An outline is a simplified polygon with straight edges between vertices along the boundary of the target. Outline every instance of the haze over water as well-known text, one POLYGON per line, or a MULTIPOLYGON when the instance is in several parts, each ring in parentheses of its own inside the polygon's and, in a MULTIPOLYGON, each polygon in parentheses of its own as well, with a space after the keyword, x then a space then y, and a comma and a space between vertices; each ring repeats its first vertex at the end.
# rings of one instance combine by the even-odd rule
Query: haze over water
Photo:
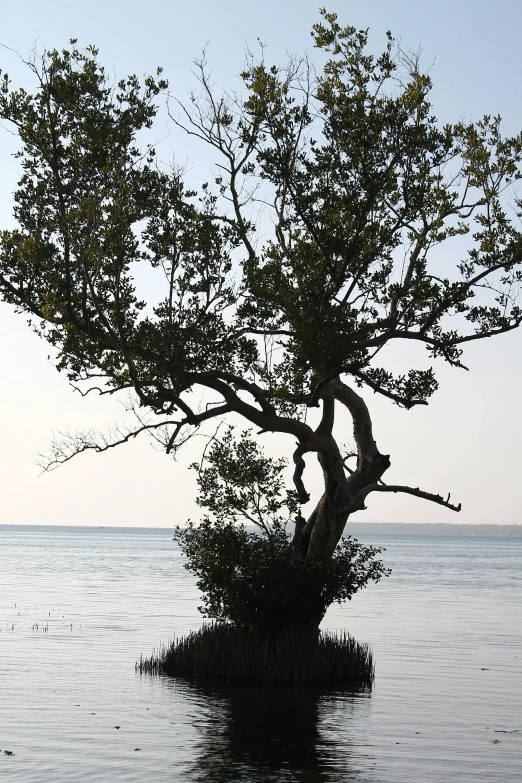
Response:
POLYGON ((323 627, 346 630, 372 646, 378 671, 372 693, 352 694, 322 689, 198 687, 165 678, 135 675, 134 662, 160 642, 201 625, 197 593, 192 577, 185 571, 169 530, 5 527, 0 527, 0 780, 16 783, 120 782, 233 781, 395 783, 412 780, 418 783, 519 783, 522 767, 522 538, 360 537, 363 541, 388 547, 383 559, 394 569, 390 578, 358 594, 349 605, 330 609, 323 627))

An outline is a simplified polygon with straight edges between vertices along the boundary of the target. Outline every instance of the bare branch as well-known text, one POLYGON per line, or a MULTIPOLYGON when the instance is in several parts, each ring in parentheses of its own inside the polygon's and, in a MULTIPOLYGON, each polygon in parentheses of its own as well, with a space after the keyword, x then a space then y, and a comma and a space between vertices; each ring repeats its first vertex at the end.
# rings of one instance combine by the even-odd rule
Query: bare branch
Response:
MULTIPOLYGON (((83 390, 78 386, 74 383, 71 382, 70 385, 74 391, 78 392, 82 397, 85 397, 92 392, 98 392, 99 396, 108 395, 112 395, 123 390, 128 389, 134 389, 133 384, 123 384, 117 387, 103 389, 97 386, 92 386, 85 390, 83 390)), ((99 376, 102 377, 107 377, 105 376, 99 376)))
POLYGON ((358 510, 364 510, 366 507, 364 503, 367 496, 372 492, 388 492, 409 494, 436 503, 456 512, 460 512, 461 508, 461 504, 455 505, 450 502, 450 493, 445 500, 442 496, 423 491, 418 488, 413 488, 405 486, 375 483, 366 487, 357 494, 352 500, 346 510, 352 512, 358 510))
POLYGON ((198 428, 203 422, 226 414, 232 411, 231 405, 226 404, 210 408, 198 414, 191 413, 185 420, 176 423, 176 428, 169 440, 166 446, 166 453, 169 454, 173 450, 175 442, 179 433, 183 427, 189 425, 198 428))
POLYGON ((192 437, 203 422, 230 412, 232 408, 227 404, 210 408, 197 414, 189 410, 190 414, 186 418, 178 421, 172 420, 164 420, 153 424, 141 417, 134 405, 130 404, 128 409, 134 414, 142 426, 132 429, 122 430, 119 425, 113 425, 106 434, 92 430, 86 432, 58 433, 62 438, 51 443, 51 456, 39 455, 36 463, 46 472, 53 470, 59 465, 69 461, 74 457, 87 451, 103 452, 128 442, 144 432, 149 432, 165 449, 168 455, 187 442, 192 437), (193 428, 178 443, 177 440, 182 429, 187 426, 193 428), (153 433, 161 430, 165 436, 160 438, 153 433), (170 433, 169 427, 174 427, 174 431, 170 433))
POLYGON ((165 421, 155 424, 144 424, 139 428, 131 429, 126 432, 115 426, 106 434, 92 430, 85 432, 80 431, 73 434, 67 432, 58 434, 63 438, 59 441, 55 439, 51 445, 51 458, 40 454, 37 459, 37 464, 46 472, 54 470, 58 465, 66 463, 79 454, 90 450, 100 453, 108 450, 134 439, 143 432, 155 430, 180 423, 173 421, 165 421))

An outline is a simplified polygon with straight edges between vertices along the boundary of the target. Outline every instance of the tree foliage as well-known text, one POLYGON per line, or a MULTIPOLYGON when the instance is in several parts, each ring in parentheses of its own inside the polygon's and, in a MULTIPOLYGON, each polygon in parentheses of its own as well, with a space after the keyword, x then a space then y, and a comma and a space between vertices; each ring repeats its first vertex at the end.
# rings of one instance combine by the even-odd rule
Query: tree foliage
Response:
POLYGON ((233 524, 239 521, 255 526, 268 535, 275 529, 284 529, 299 514, 299 506, 296 492, 287 489, 282 474, 287 462, 284 458, 272 459, 266 456, 251 435, 251 430, 242 431, 240 439, 235 439, 233 429, 229 427, 222 437, 214 437, 204 455, 202 464, 195 463, 190 467, 197 471, 197 481, 199 489, 198 504, 201 508, 207 509, 220 523, 233 524))
POLYGON ((502 193, 520 174, 521 137, 503 138, 499 118, 486 117, 477 123, 438 126, 429 98, 431 82, 414 60, 401 57, 390 34, 386 51, 379 57, 366 53, 367 33, 339 25, 335 15, 325 13, 314 31, 315 45, 330 56, 317 77, 304 60, 283 68, 252 62, 243 73, 245 97, 213 96, 201 62, 202 96, 185 110, 188 130, 211 144, 222 157, 215 187, 205 182, 199 194, 185 188, 180 173, 157 170, 154 147, 138 145, 137 136, 153 124, 157 96, 168 88, 164 79, 130 77, 112 85, 93 48, 46 52, 41 63, 28 63, 38 81, 35 94, 12 88, 7 75, 3 75, 0 116, 18 129, 23 174, 14 198, 18 229, 3 233, 1 248, 2 295, 30 315, 59 353, 59 365, 74 381, 99 373, 115 389, 132 383, 142 402, 156 410, 173 409, 182 392, 207 379, 201 373, 242 373, 255 379, 266 398, 277 410, 306 404, 323 378, 345 373, 408 406, 425 401, 437 387, 432 370, 415 369, 399 378, 375 364, 375 351, 392 340, 419 340, 431 353, 457 365, 464 342, 516 327, 521 317, 514 290, 520 279, 520 234, 502 202, 502 193), (267 185, 276 222, 273 238, 254 248, 256 225, 244 216, 250 178, 267 185), (139 317, 145 304, 136 296, 132 265, 143 262, 165 269, 167 296, 150 317, 139 317), (472 232, 472 243, 448 279, 428 268, 429 250, 451 239, 472 232), (278 358, 267 365, 258 336, 275 338, 278 358), (473 326, 470 334, 445 327, 447 315, 460 314, 455 324, 473 326), (477 296, 484 285, 493 292, 493 304, 478 304, 477 296), (491 285, 493 273, 499 273, 498 292, 491 285), (233 258, 241 252, 232 275, 233 258))

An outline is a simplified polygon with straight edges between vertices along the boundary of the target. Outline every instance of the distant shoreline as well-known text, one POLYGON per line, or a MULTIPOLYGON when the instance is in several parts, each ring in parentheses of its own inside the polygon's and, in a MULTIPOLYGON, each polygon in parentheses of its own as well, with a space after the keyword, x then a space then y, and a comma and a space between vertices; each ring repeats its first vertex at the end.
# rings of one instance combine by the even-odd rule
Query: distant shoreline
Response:
MULTIPOLYGON (((442 523, 375 523, 353 522, 346 525, 345 534, 352 535, 393 535, 416 536, 489 537, 522 538, 522 524, 464 524, 442 523)), ((122 531, 146 530, 151 531, 172 531, 175 525, 165 527, 141 526, 103 526, 97 525, 87 526, 20 524, 0 523, 0 530, 17 528, 21 530, 67 528, 71 530, 88 530, 103 529, 108 533, 122 531)))

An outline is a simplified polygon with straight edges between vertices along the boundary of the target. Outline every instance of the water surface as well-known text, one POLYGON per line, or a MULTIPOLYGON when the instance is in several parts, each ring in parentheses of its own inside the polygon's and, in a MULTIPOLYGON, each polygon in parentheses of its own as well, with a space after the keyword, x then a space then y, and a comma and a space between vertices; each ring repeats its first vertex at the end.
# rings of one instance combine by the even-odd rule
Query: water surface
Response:
POLYGON ((142 654, 149 655, 154 645, 201 625, 197 592, 168 530, 0 527, 0 779, 15 783, 130 782, 262 781, 287 782, 420 783, 519 783, 522 778, 522 539, 397 537, 364 538, 365 543, 386 545, 385 562, 393 568, 392 577, 360 593, 344 607, 332 607, 323 627, 347 630, 373 647, 378 675, 372 692, 355 694, 321 688, 256 688, 197 686, 169 679, 135 675, 134 662, 142 654))

